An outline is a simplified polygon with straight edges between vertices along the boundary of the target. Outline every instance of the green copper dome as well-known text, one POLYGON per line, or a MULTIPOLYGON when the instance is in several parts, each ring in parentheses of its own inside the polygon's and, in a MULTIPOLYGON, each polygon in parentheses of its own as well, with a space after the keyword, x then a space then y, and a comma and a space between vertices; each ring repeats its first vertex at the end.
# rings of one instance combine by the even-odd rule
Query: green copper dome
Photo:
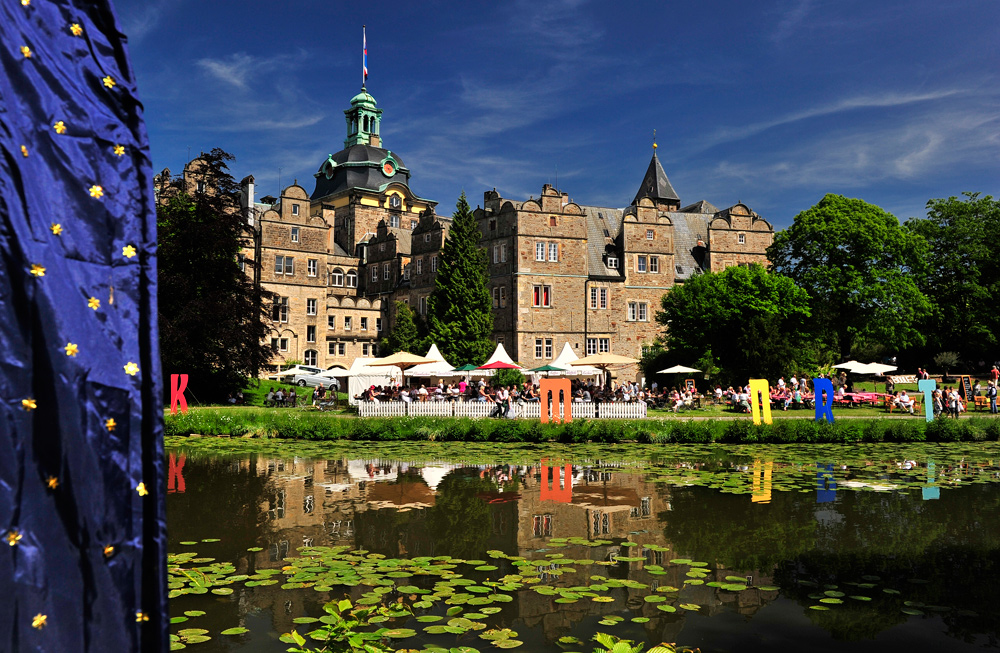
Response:
POLYGON ((376 107, 376 101, 363 87, 361 92, 351 99, 351 106, 354 107, 360 106, 373 109, 376 107))

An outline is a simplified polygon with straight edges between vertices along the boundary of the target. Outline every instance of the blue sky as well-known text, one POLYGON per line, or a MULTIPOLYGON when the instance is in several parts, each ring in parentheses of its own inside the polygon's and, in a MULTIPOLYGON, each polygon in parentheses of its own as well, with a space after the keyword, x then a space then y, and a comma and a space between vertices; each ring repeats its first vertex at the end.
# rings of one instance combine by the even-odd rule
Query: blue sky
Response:
POLYGON ((621 207, 631 202, 648 164, 654 128, 660 160, 684 204, 706 199, 721 208, 742 200, 780 229, 828 192, 863 198, 901 217, 922 216, 927 199, 975 191, 1000 196, 1000 3, 995 0, 789 0, 680 2, 539 0, 487 3, 455 1, 410 2, 121 0, 115 4, 128 39, 150 134, 154 167, 179 172, 188 155, 219 146, 235 155, 234 176, 255 175, 260 195, 273 193, 296 178, 311 193, 314 174, 327 154, 343 149, 344 111, 361 84, 361 25, 367 24, 369 90, 383 110, 382 141, 411 169, 411 190, 440 203, 438 213, 450 214, 463 188, 475 207, 491 187, 513 200, 538 195, 543 183, 554 183, 579 203, 621 207))

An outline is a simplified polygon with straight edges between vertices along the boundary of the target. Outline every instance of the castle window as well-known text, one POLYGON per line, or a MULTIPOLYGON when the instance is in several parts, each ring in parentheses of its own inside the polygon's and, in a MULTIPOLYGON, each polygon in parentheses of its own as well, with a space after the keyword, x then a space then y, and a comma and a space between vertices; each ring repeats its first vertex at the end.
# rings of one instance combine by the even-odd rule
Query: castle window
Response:
POLYGON ((533 307, 551 307, 551 285, 533 285, 533 307))
POLYGON ((307 259, 307 272, 308 276, 312 277, 316 277, 318 273, 318 259, 307 259))
POLYGON ((294 275, 294 261, 293 257, 287 256, 283 256, 277 255, 275 261, 275 274, 279 274, 294 275))
MULTIPOLYGON (((318 351, 311 349, 305 351, 303 360, 305 365, 312 366, 317 366, 318 351)), ((310 506, 308 512, 312 512, 312 508, 310 506)))
POLYGON ((493 263, 495 264, 499 263, 499 245, 494 244, 493 249, 493 263))
POLYGON ((646 231, 646 239, 649 240, 653 240, 654 238, 654 230, 650 229, 646 231))
POLYGON ((421 296, 418 301, 418 310, 420 315, 427 315, 427 296, 421 296))
POLYGON ((347 273, 346 278, 346 287, 351 288, 357 288, 357 273, 352 270, 347 273))
POLYGON ((535 344, 534 357, 537 359, 541 359, 543 354, 543 339, 537 338, 539 339, 535 339, 535 344))
POLYGON ((204 193, 205 191, 206 186, 204 181, 197 181, 197 192, 200 193, 204 193))
POLYGON ((278 322, 288 322, 288 297, 276 297, 272 306, 272 320, 278 322))
POLYGON ((543 242, 536 242, 536 261, 545 261, 546 257, 546 244, 543 242))
POLYGON ((421 275, 422 273, 422 263, 423 259, 422 258, 418 258, 417 260, 416 258, 416 267, 415 274, 417 275, 421 275))
POLYGON ((659 271, 658 256, 650 256, 649 261, 649 271, 652 273, 658 273, 659 271))
POLYGON ((643 273, 647 272, 647 257, 641 255, 636 257, 636 272, 643 273))
POLYGON ((385 250, 385 243, 380 243, 379 246, 379 252, 384 252, 385 250))
POLYGON ((431 272, 433 273, 437 271, 438 263, 438 257, 434 254, 431 258, 431 272))
POLYGON ((344 276, 343 272, 339 267, 333 270, 331 277, 331 285, 341 287, 344 283, 344 276))
POLYGON ((368 330, 368 318, 366 317, 361 317, 360 320, 360 328, 363 332, 364 331, 368 330))
POLYGON ((429 243, 431 239, 430 237, 431 235, 429 232, 424 234, 424 241, 425 243, 429 243))
POLYGON ((336 327, 336 316, 332 315, 328 315, 328 329, 334 330, 336 327))
POLYGON ((291 227, 291 242, 295 243, 299 243, 299 227, 291 227))
POLYGON ((496 219, 491 219, 489 222, 489 230, 492 231, 496 231, 497 227, 497 223, 496 219))
POLYGON ((603 235, 607 238, 611 237, 610 236, 609 230, 606 228, 604 228, 603 231, 603 235))
POLYGON ((745 244, 745 234, 741 233, 739 234, 738 235, 738 244, 745 244))
POLYGON ((506 286, 500 286, 500 307, 502 308, 506 306, 506 286))
POLYGON ((501 244, 500 247, 500 262, 506 262, 507 260, 507 251, 506 244, 501 244))
POLYGON ((608 288, 600 288, 600 296, 599 309, 607 309, 608 305, 608 288))
POLYGON ((617 269, 619 266, 618 256, 607 256, 607 267, 610 269, 617 269))
POLYGON ((407 281, 409 281, 410 277, 410 264, 406 264, 404 267, 403 274, 403 279, 407 281))
POLYGON ((308 298, 306 301, 306 314, 314 317, 317 313, 317 300, 314 298, 308 298))
POLYGON ((299 214, 299 205, 293 203, 292 208, 292 215, 294 216, 298 216, 299 214))
POLYGON ((378 280, 378 268, 377 264, 371 266, 371 278, 372 282, 377 282, 378 280))
POLYGON ((557 218, 554 216, 550 216, 549 219, 549 227, 553 227, 557 226, 557 218))
POLYGON ((549 256, 548 260, 551 262, 558 262, 559 258, 559 245, 556 243, 549 243, 549 256))
POLYGON ((283 352, 288 352, 288 338, 271 338, 271 344, 272 348, 278 351, 283 352))
POLYGON ((400 224, 400 216, 394 214, 390 216, 390 226, 395 228, 399 228, 400 224))
POLYGON ((382 319, 380 318, 376 318, 376 331, 381 332, 382 330, 382 319))
MULTIPOLYGON (((307 325, 306 329, 306 341, 310 343, 316 343, 316 325, 307 325)), ((311 365, 315 365, 315 363, 305 363, 311 365)))
POLYGON ((391 264, 389 263, 385 263, 384 266, 384 280, 389 280, 391 275, 391 264))
POLYGON ((345 331, 352 331, 352 316, 344 316, 343 321, 345 331))

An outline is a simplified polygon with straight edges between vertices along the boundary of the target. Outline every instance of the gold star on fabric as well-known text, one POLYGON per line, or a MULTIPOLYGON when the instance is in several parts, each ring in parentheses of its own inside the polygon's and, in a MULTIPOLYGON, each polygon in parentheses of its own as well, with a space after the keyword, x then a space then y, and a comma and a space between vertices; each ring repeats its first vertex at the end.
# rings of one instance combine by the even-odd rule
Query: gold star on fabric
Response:
POLYGON ((131 245, 123 246, 122 252, 123 256, 130 259, 136 255, 136 251, 135 247, 131 245))
POLYGON ((113 88, 116 84, 115 80, 109 75, 102 79, 103 85, 108 88, 113 88))
POLYGON ((63 231, 63 227, 58 223, 53 223, 50 227, 51 232, 55 235, 60 236, 63 231))
POLYGON ((117 424, 113 418, 108 418, 105 422, 106 427, 109 432, 114 432, 115 428, 117 424))
POLYGON ((46 483, 48 488, 53 490, 57 488, 59 484, 57 477, 53 476, 48 476, 46 483))
POLYGON ((88 307, 96 311, 97 311, 100 306, 100 300, 93 296, 88 299, 88 307))
POLYGON ((37 277, 41 277, 45 276, 46 268, 38 264, 32 264, 30 271, 31 274, 37 277))
POLYGON ((21 0, 21 4, 26 7, 30 5, 31 1, 32 0, 21 0))
POLYGON ((35 398, 26 398, 21 401, 22 406, 25 410, 29 411, 33 410, 37 408, 37 404, 35 398))
POLYGON ((39 613, 34 616, 32 620, 32 627, 40 630, 47 625, 47 616, 39 613))
POLYGON ((89 190, 90 196, 99 200, 104 194, 103 188, 99 185, 93 185, 89 190))
POLYGON ((57 134, 64 134, 67 130, 66 126, 64 122, 60 120, 55 123, 53 127, 57 134))
POLYGON ((135 363, 130 361, 124 367, 125 373, 131 376, 135 376, 138 371, 139 371, 139 367, 135 363))
POLYGON ((7 543, 12 547, 17 545, 22 538, 22 534, 14 530, 10 530, 4 539, 7 543))
POLYGON ((148 495, 148 491, 145 486, 143 482, 140 482, 135 488, 139 496, 143 497, 148 495))
POLYGON ((113 149, 113 153, 117 156, 123 156, 125 152, 125 148, 123 145, 117 144, 116 144, 113 149))
POLYGON ((78 345, 74 343, 68 343, 64 348, 67 356, 75 357, 79 351, 78 345))
POLYGON ((27 148, 25 145, 21 145, 20 150, 22 154, 24 157, 28 157, 29 153, 27 148))
POLYGON ((31 49, 27 46, 21 46, 20 51, 25 58, 30 58, 32 57, 32 53, 31 49))
POLYGON ((75 23, 70 26, 71 33, 75 36, 81 36, 83 32, 82 27, 77 23, 75 23))
POLYGON ((149 617, 145 613, 141 611, 136 611, 136 622, 138 623, 145 622, 149 622, 149 617))
POLYGON ((114 553, 115 549, 113 545, 106 545, 103 550, 104 555, 106 558, 110 558, 114 553))

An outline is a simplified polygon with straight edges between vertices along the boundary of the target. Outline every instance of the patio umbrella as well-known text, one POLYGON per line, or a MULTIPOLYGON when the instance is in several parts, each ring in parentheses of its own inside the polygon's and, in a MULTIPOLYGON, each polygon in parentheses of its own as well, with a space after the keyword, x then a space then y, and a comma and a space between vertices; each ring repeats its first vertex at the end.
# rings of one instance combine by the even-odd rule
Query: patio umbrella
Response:
POLYGON ((508 369, 524 369, 518 365, 501 361, 496 361, 483 365, 474 369, 485 370, 508 369))
POLYGON ((584 357, 571 362, 570 365, 575 366, 585 366, 599 368, 604 372, 606 378, 604 380, 606 385, 610 385, 610 378, 608 378, 608 368, 613 365, 624 365, 638 363, 637 359, 610 353, 604 353, 584 357))
POLYGON ((850 371, 854 371, 854 367, 862 367, 866 364, 853 360, 847 362, 839 364, 833 366, 834 368, 843 369, 850 371))
POLYGON ((538 373, 559 372, 566 371, 566 369, 561 367, 549 364, 539 367, 528 370, 533 373, 538 373))
POLYGON ((680 365, 675 365, 675 366, 656 372, 660 374, 689 373, 700 372, 701 370, 680 365))
POLYGON ((383 366, 394 366, 404 370, 417 365, 435 362, 435 360, 407 352, 398 352, 385 358, 369 363, 368 367, 383 366))
POLYGON ((457 372, 466 372, 477 369, 477 366, 473 364, 467 364, 462 366, 454 369, 457 372))
POLYGON ((897 369, 897 367, 878 363, 871 363, 854 366, 850 370, 851 372, 857 374, 883 374, 888 371, 892 371, 897 369))

